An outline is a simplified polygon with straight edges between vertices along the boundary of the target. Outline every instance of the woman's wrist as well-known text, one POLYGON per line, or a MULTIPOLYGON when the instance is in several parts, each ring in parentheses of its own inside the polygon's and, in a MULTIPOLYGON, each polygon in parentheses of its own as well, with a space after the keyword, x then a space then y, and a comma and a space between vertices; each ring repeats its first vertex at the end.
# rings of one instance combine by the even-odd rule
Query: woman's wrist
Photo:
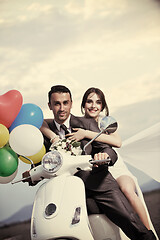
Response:
POLYGON ((50 143, 53 143, 59 140, 59 136, 57 135, 55 136, 50 139, 50 143))
POLYGON ((89 137, 90 131, 88 130, 84 130, 84 138, 88 138, 89 137))

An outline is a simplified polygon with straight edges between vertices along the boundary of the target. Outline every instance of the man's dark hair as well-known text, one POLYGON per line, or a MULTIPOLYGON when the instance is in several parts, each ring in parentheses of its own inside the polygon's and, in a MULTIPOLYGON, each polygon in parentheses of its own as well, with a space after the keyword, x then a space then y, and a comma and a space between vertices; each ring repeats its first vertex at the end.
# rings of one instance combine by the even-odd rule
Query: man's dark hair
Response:
POLYGON ((49 90, 48 96, 49 104, 51 99, 51 94, 54 93, 69 93, 71 100, 72 102, 72 97, 71 92, 68 88, 62 85, 54 85, 56 86, 52 86, 50 92, 49 90))

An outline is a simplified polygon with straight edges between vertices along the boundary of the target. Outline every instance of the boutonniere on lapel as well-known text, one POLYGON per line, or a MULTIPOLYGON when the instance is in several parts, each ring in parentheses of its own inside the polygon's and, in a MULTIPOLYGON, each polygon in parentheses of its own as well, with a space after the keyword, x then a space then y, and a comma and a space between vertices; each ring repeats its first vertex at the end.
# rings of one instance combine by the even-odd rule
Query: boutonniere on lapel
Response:
POLYGON ((52 151, 56 150, 61 152, 62 151, 64 153, 66 153, 73 156, 80 155, 81 155, 82 151, 81 147, 80 146, 80 142, 79 142, 72 140, 72 141, 68 139, 63 139, 59 140, 59 141, 52 144, 50 148, 51 152, 52 151))

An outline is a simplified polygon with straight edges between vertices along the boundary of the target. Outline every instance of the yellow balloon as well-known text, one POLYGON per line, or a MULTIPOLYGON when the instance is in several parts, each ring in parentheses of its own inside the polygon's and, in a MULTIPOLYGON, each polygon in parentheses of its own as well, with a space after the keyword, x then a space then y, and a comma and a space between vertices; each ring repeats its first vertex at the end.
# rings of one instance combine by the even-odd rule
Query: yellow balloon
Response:
MULTIPOLYGON (((42 159, 42 158, 45 154, 46 153, 46 149, 44 145, 44 143, 40 151, 34 155, 30 156, 28 156, 26 157, 32 160, 34 164, 39 163, 42 159)), ((24 163, 31 164, 28 160, 21 156, 18 158, 24 162, 24 163)))
POLYGON ((2 124, 0 124, 0 148, 4 147, 8 142, 9 140, 9 131, 6 126, 5 126, 2 124))

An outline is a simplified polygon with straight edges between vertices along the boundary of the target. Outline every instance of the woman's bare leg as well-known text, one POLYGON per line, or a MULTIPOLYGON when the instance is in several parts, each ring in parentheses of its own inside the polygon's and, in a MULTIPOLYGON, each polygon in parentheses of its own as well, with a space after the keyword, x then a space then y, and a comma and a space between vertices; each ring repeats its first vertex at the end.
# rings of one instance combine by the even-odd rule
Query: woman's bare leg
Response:
POLYGON ((121 176, 116 179, 119 185, 121 190, 127 198, 131 204, 133 208, 139 216, 141 220, 146 227, 146 228, 150 230, 150 228, 147 215, 144 207, 143 204, 138 196, 135 191, 136 187, 134 181, 130 176, 124 175, 122 176, 121 176))

